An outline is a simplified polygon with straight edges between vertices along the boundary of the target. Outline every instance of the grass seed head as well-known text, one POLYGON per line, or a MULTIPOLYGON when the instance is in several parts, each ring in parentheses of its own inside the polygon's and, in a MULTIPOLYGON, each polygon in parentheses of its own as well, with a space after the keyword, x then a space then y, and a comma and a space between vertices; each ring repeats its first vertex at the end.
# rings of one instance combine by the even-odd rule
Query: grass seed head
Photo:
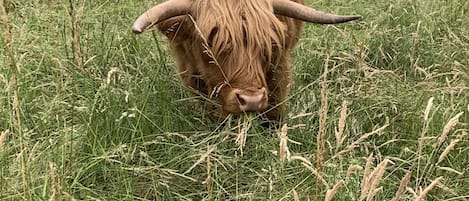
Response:
POLYGON ((353 165, 349 166, 349 168, 347 170, 345 183, 346 182, 347 184, 350 178, 350 174, 351 176, 352 172, 359 170, 363 170, 363 167, 362 167, 358 165, 353 165))
POLYGON ((341 180, 335 184, 332 189, 327 190, 325 198, 325 201, 331 201, 332 199, 335 195, 341 186, 344 182, 345 181, 341 180))
POLYGON ((238 150, 242 153, 240 154, 243 155, 243 149, 246 143, 247 136, 250 129, 252 125, 252 118, 248 117, 250 116, 243 115, 238 122, 239 122, 240 128, 238 135, 235 141, 238 146, 238 150))
POLYGON ((300 201, 299 195, 298 194, 296 190, 294 188, 292 192, 293 192, 293 195, 294 201, 300 201))
POLYGON ((367 157, 365 166, 364 173, 361 184, 361 193, 360 198, 364 198, 368 190, 366 189, 368 188, 367 184, 370 177, 371 172, 371 168, 373 160, 373 155, 372 153, 367 157))
POLYGON ((335 133, 336 141, 336 145, 338 149, 342 144, 344 140, 344 137, 342 136, 344 131, 347 114, 347 101, 343 101, 341 109, 340 118, 338 124, 338 129, 335 133))
POLYGON ((307 158, 300 156, 292 156, 291 155, 290 160, 298 160, 310 166, 312 166, 312 163, 307 158))
POLYGON ((7 137, 8 137, 9 131, 7 130, 5 131, 3 131, 0 136, 0 151, 2 151, 3 147, 7 137))
POLYGON ((444 178, 441 176, 436 179, 428 186, 416 197, 414 201, 424 201, 426 196, 440 180, 444 178))
POLYGON ((445 149, 441 154, 438 159, 437 164, 438 164, 443 161, 446 156, 452 151, 450 150, 453 150, 456 145, 460 140, 458 139, 454 139, 456 140, 452 140, 451 142, 445 149))
POLYGON ((368 193, 366 201, 372 201, 374 197, 377 193, 378 192, 382 190, 383 188, 384 187, 379 187, 381 188, 374 189, 368 193))
POLYGON ((380 163, 371 174, 369 179, 365 186, 365 191, 367 191, 367 201, 372 199, 375 195, 380 189, 376 189, 376 187, 383 176, 386 168, 387 164, 389 161, 390 160, 386 159, 380 163))
POLYGON ((447 137, 449 133, 456 125, 459 121, 459 117, 463 115, 464 112, 461 112, 459 113, 448 121, 448 123, 444 126, 443 131, 438 140, 434 146, 436 149, 436 147, 440 147, 443 144, 447 137))
POLYGON ((434 97, 432 97, 428 100, 427 104, 424 114, 424 119, 425 123, 427 123, 431 108, 432 108, 433 104, 434 97))
POLYGON ((449 172, 456 174, 460 176, 463 176, 464 174, 464 172, 458 171, 452 168, 448 167, 443 167, 437 166, 438 169, 441 170, 449 172))
POLYGON ((404 193, 405 189, 406 189, 411 177, 411 172, 409 172, 401 179, 400 184, 397 191, 396 191, 395 195, 391 201, 397 201, 401 200, 401 198, 404 193))
POLYGON ((56 174, 56 169, 53 163, 51 162, 49 162, 49 172, 51 179, 51 188, 52 194, 50 198, 49 197, 49 201, 53 201, 57 200, 57 195, 60 190, 59 187, 56 174))
POLYGON ((366 133, 361 136, 356 140, 348 145, 342 150, 338 152, 329 159, 329 160, 334 159, 346 153, 351 151, 358 146, 363 142, 369 137, 376 134, 380 135, 390 124, 385 124, 385 125, 372 131, 373 132, 366 133))
POLYGON ((288 128, 287 124, 284 124, 282 128, 281 127, 280 138, 280 149, 279 153, 280 155, 280 159, 281 163, 284 163, 286 159, 288 159, 290 158, 290 154, 288 148, 287 142, 288 142, 287 132, 288 128))

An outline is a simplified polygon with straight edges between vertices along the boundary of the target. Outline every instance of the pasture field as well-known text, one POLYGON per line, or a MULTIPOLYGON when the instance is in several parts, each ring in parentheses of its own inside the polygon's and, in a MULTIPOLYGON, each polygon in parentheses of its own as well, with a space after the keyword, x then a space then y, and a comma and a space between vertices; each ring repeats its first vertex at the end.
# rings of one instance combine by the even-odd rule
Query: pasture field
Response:
POLYGON ((364 20, 338 25, 306 25, 294 55, 294 81, 287 105, 286 119, 275 128, 262 126, 263 120, 251 115, 223 123, 211 121, 204 111, 204 105, 196 103, 189 90, 180 83, 166 40, 161 34, 149 32, 137 36, 130 32, 131 23, 146 9, 157 2, 147 0, 107 1, 75 0, 64 1, 52 0, 1 0, 2 30, 0 34, 0 155, 0 200, 294 200, 432 200, 461 201, 469 198, 469 0, 416 0, 308 1, 308 5, 326 11, 343 14, 361 14, 364 20))

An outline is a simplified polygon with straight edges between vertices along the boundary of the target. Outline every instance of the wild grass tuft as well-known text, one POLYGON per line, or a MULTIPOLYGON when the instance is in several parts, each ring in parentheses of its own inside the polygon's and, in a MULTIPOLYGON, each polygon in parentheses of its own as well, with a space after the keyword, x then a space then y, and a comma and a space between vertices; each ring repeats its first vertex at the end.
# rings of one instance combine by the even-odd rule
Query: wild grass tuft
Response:
MULTIPOLYGON (((4 35, 6 57, 8 58, 9 74, 10 74, 9 83, 9 89, 6 90, 8 94, 9 99, 8 101, 10 106, 11 112, 10 119, 10 123, 9 127, 13 129, 17 135, 19 146, 19 154, 17 155, 19 162, 19 167, 21 174, 21 183, 23 188, 22 195, 25 198, 32 199, 31 195, 28 190, 29 188, 29 184, 26 155, 27 151, 25 147, 23 126, 22 119, 22 108, 21 103, 20 88, 18 85, 19 67, 16 60, 15 56, 15 51, 13 45, 12 46, 13 40, 9 16, 6 8, 3 1, 0 4, 0 9, 2 12, 2 16, 4 35)), ((2 133, 0 146, 3 146, 4 141, 7 136, 8 130, 2 133)))
POLYGON ((85 1, 83 0, 78 0, 80 4, 76 5, 74 4, 76 4, 74 0, 69 0, 68 4, 69 24, 70 22, 71 36, 72 40, 71 45, 73 51, 73 55, 75 62, 75 63, 80 70, 83 71, 85 70, 84 63, 84 59, 82 54, 81 41, 81 20, 84 10, 85 5, 85 1), (79 7, 74 7, 77 6, 79 7))

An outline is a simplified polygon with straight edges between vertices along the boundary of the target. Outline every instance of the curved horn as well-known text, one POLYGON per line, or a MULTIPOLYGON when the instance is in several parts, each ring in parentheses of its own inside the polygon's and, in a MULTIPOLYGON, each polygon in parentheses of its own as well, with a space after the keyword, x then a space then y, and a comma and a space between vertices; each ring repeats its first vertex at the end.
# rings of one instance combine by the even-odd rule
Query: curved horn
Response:
POLYGON ((165 2, 164 2, 153 7, 148 10, 137 18, 132 27, 132 31, 135 33, 142 33, 146 28, 159 22, 168 19, 172 17, 186 14, 188 12, 192 2, 191 0, 170 0, 165 2))
POLYGON ((274 13, 276 14, 294 18, 297 19, 308 22, 322 24, 333 24, 347 22, 353 20, 359 19, 362 17, 358 15, 347 16, 337 15, 322 12, 298 3, 288 0, 272 0, 272 4, 274 9, 274 13))

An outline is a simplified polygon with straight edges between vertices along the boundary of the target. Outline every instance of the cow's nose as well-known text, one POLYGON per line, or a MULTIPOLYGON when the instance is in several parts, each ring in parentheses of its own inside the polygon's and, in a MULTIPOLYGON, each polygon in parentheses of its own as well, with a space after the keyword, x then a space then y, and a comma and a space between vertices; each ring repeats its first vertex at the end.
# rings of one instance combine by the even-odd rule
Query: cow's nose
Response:
POLYGON ((238 93, 236 94, 236 98, 238 99, 240 110, 246 112, 253 112, 262 110, 265 108, 266 104, 265 90, 261 90, 253 93, 238 93))

